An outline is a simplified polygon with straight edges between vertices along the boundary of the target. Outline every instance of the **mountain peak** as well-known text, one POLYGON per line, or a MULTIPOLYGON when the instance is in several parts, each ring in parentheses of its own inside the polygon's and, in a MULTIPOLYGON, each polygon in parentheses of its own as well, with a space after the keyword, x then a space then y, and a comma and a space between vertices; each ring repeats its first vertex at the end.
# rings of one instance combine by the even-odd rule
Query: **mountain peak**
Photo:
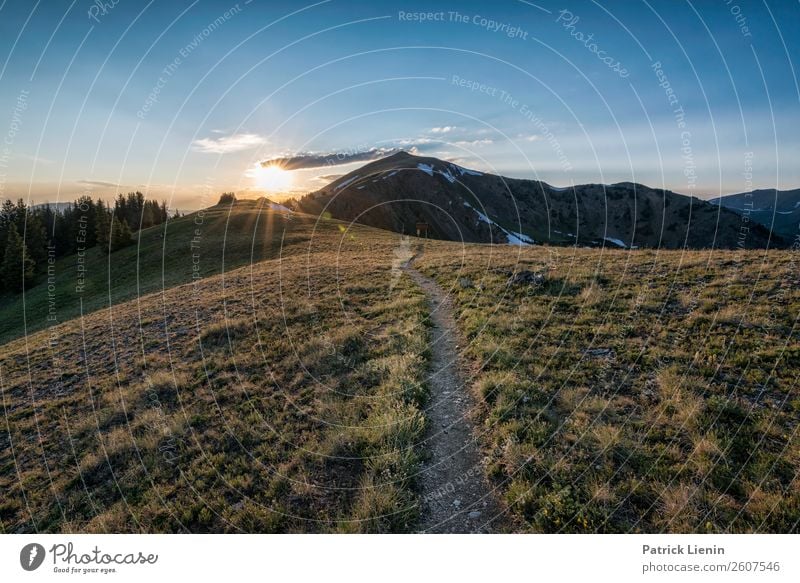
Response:
POLYGON ((401 150, 393 154, 382 159, 382 160, 399 159, 405 159, 414 157, 415 156, 405 150, 401 150))
MULTIPOLYGON (((452 162, 429 156, 419 156, 401 150, 360 167, 301 199, 296 210, 315 215, 326 213, 339 220, 353 221, 400 233, 415 233, 419 224, 425 224, 428 237, 457 241, 491 243, 530 244, 534 241, 560 245, 634 247, 700 247, 736 248, 742 219, 733 212, 691 197, 627 182, 609 185, 588 184, 557 188, 535 180, 506 178, 469 169, 452 162), (691 228, 687 219, 691 215, 691 228)), ((748 247, 767 247, 769 231, 759 225, 749 231, 748 247)))

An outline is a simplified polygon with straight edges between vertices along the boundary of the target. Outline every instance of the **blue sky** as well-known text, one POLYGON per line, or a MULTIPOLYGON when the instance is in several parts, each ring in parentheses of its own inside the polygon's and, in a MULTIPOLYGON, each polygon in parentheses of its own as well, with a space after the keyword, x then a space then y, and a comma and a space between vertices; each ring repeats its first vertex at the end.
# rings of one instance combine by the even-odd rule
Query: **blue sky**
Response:
POLYGON ((348 172, 366 160, 402 148, 510 176, 537 178, 559 186, 572 183, 636 181, 706 198, 753 188, 800 187, 800 99, 797 64, 800 53, 800 5, 796 2, 603 2, 492 2, 248 2, 200 1, 96 3, 78 0, 59 2, 4 1, 0 5, 0 197, 30 197, 32 201, 67 199, 84 192, 104 196, 136 188, 185 210, 209 205, 223 189, 254 195, 266 188, 276 198, 317 188, 333 175, 348 172), (292 159, 294 171, 277 179, 259 174, 258 163, 276 158, 292 159))

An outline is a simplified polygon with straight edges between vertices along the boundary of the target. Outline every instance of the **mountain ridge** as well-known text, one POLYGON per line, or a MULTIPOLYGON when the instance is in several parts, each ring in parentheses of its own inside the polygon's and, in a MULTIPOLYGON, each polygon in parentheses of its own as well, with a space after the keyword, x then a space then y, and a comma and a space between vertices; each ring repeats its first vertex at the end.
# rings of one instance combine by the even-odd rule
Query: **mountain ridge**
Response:
POLYGON ((741 214, 746 214, 754 221, 771 229, 776 233, 786 238, 791 239, 800 235, 800 188, 791 190, 759 189, 717 197, 708 201, 714 204, 720 205, 741 214))
POLYGON ((406 234, 417 234, 419 224, 431 238, 479 243, 505 243, 519 245, 542 243, 561 245, 666 248, 757 248, 784 246, 785 242, 761 225, 745 224, 741 216, 732 210, 694 197, 635 183, 593 184, 558 187, 536 180, 511 178, 469 169, 449 161, 401 152, 364 165, 296 201, 295 208, 310 214, 323 215, 406 234))

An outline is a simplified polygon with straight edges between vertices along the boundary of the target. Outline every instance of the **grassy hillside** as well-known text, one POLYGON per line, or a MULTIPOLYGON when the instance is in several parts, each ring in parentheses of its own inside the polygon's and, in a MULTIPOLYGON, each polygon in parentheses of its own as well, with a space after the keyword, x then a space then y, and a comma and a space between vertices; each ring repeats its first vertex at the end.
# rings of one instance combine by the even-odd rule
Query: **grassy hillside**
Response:
POLYGON ((797 323, 800 307, 797 247, 787 252, 634 252, 557 249, 522 249, 518 255, 485 248, 473 248, 463 257, 454 254, 450 245, 428 242, 426 254, 415 263, 454 295, 460 327, 475 380, 472 390, 481 401, 481 439, 492 470, 516 519, 530 532, 797 532, 800 515, 800 385, 800 346, 797 323), (521 269, 544 275, 543 281, 509 283, 510 274, 521 269))
MULTIPOLYGON (((226 209, 209 210, 204 218, 203 279, 161 290, 163 282, 191 281, 191 217, 169 224, 170 252, 163 258, 151 231, 136 290, 136 253, 123 263, 112 256, 112 299, 135 298, 8 343, 0 348, 0 385, 5 426, 0 435, 0 532, 406 532, 419 528, 420 466, 426 455, 426 373, 431 361, 430 308, 422 291, 399 266, 415 250, 414 265, 452 295, 469 386, 478 401, 478 437, 492 478, 510 511, 510 528, 533 532, 797 532, 800 515, 800 409, 798 319, 800 312, 797 248, 787 251, 685 252, 462 245, 435 240, 403 242, 397 234, 297 216, 290 219, 239 206, 229 218, 226 209), (249 265, 252 241, 263 261, 249 265)), ((109 301, 103 278, 94 297, 97 309, 109 301)))
MULTIPOLYGON (((23 294, 0 296, 0 343, 40 330, 55 322, 64 322, 115 303, 188 282, 197 277, 206 277, 250 263, 278 256, 282 248, 288 253, 297 252, 296 243, 306 240, 316 220, 297 214, 292 219, 298 223, 285 238, 286 218, 283 214, 261 208, 245 201, 233 207, 214 207, 136 233, 137 243, 109 255, 96 248, 87 249, 83 257, 74 255, 58 259, 52 271, 52 280, 45 277, 34 287, 23 294), (79 269, 83 269, 84 281, 81 285, 79 269)), ((336 228, 331 222, 325 222, 321 229, 336 228)))
POLYGON ((0 436, 0 532, 185 532, 406 531, 414 526, 417 510, 413 483, 420 454, 416 447, 426 426, 419 408, 426 395, 422 382, 428 333, 424 297, 395 267, 396 236, 364 229, 342 232, 332 223, 314 234, 303 220, 290 220, 284 242, 301 237, 282 258, 216 276, 123 303, 3 346, 0 358, 4 429, 0 436))

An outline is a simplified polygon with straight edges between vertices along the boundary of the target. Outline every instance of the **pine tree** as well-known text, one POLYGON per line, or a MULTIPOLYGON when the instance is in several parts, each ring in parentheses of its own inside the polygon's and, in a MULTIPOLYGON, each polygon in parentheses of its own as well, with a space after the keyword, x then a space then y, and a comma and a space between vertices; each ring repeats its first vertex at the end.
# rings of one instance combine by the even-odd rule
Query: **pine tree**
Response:
POLYGON ((126 221, 121 221, 114 215, 111 226, 110 243, 110 252, 116 251, 132 243, 132 232, 126 221))
POLYGON ((129 216, 127 200, 125 196, 120 193, 117 197, 114 208, 114 214, 121 220, 129 220, 129 216))
POLYGON ((26 251, 37 267, 37 271, 46 269, 47 251, 47 237, 42 218, 44 211, 27 206, 21 197, 11 211, 11 205, 3 205, 3 212, 5 216, 7 208, 9 219, 2 236, 7 239, 9 225, 15 225, 17 234, 22 237, 26 251))
POLYGON ((220 205, 226 205, 226 206, 235 204, 236 200, 235 193, 231 192, 226 192, 221 194, 220 198, 217 204, 220 205))
POLYGON ((28 254, 24 243, 17 230, 16 225, 12 225, 8 230, 4 256, 0 271, 4 288, 14 293, 19 293, 33 281, 34 276, 35 262, 28 254))
POLYGON ((96 218, 95 203, 91 197, 83 195, 74 203, 70 226, 72 238, 75 242, 75 249, 80 247, 87 248, 93 247, 96 243, 96 218))
POLYGON ((72 252, 74 242, 70 240, 70 230, 69 225, 71 210, 70 206, 59 212, 55 211, 53 231, 53 241, 56 248, 56 254, 59 256, 67 255, 72 252))
POLYGON ((57 212, 53 210, 49 203, 40 209, 39 215, 45 230, 46 238, 52 242, 55 240, 55 228, 57 212))
POLYGON ((146 201, 143 207, 140 228, 145 229, 156 224, 155 216, 153 212, 153 205, 150 201, 146 201))
POLYGON ((26 205, 23 199, 19 198, 15 206, 14 215, 14 219, 16 226, 18 234, 23 234, 28 210, 26 205))
POLYGON ((16 207, 12 201, 7 199, 5 200, 0 208, 0 259, 4 256, 5 246, 9 231, 10 226, 15 224, 16 207))
POLYGON ((96 234, 97 244, 104 252, 109 253, 111 218, 105 204, 102 200, 98 200, 98 204, 96 206, 96 234))
POLYGON ((46 271, 48 254, 48 237, 39 211, 32 211, 29 209, 24 232, 24 244, 31 258, 34 262, 36 266, 36 271, 40 273, 46 271))

